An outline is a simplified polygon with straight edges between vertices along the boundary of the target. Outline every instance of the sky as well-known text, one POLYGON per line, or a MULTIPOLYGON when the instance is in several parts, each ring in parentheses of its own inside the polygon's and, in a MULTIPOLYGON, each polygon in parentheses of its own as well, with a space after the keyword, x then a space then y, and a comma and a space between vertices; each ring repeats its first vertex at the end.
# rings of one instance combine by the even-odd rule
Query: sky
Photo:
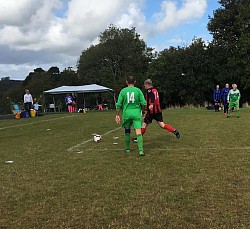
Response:
POLYGON ((51 66, 58 66, 62 72, 63 68, 72 67, 76 70, 76 65, 82 51, 88 48, 90 45, 98 43, 98 35, 106 29, 111 24, 123 28, 127 28, 136 27, 136 30, 149 47, 153 47, 156 51, 160 51, 171 46, 185 46, 189 45, 194 37, 202 38, 206 42, 211 41, 212 37, 207 30, 208 16, 213 16, 213 11, 220 7, 216 0, 90 0, 0 0, 0 78, 9 76, 12 79, 21 80, 25 79, 28 74, 38 67, 48 70, 51 66))

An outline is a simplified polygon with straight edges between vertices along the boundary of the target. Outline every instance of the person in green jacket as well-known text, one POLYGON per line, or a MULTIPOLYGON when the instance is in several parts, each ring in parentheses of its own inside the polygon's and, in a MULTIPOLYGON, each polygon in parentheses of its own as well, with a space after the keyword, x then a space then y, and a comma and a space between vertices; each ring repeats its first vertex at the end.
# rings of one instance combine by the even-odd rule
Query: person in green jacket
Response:
POLYGON ((232 88, 233 87, 229 92, 227 98, 227 100, 229 104, 229 108, 227 117, 228 119, 230 117, 230 113, 234 107, 236 110, 236 115, 238 119, 239 117, 239 101, 241 97, 240 91, 237 88, 237 84, 232 84, 232 88))

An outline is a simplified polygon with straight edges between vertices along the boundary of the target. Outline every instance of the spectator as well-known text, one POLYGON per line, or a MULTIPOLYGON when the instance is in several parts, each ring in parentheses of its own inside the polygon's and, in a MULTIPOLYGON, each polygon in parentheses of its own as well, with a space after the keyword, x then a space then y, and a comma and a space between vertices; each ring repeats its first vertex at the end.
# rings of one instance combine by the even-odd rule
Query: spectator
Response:
POLYGON ((68 108, 68 112, 72 113, 73 111, 72 102, 73 104, 73 99, 71 95, 69 94, 67 94, 65 98, 65 102, 68 108))
POLYGON ((213 95, 214 99, 215 112, 219 112, 219 110, 221 99, 221 92, 219 88, 219 85, 216 85, 216 89, 214 91, 214 97, 213 95))
POLYGON ((72 93, 72 112, 76 112, 77 110, 77 99, 76 94, 72 93))
POLYGON ((98 110, 103 110, 103 100, 101 96, 101 94, 99 94, 99 97, 98 95, 97 100, 98 110))
POLYGON ((25 110, 29 112, 30 115, 30 109, 32 109, 33 101, 32 95, 30 93, 28 89, 26 89, 25 92, 26 92, 24 96, 24 106, 25 110))
POLYGON ((224 109, 224 116, 227 117, 228 111, 228 103, 227 99, 229 91, 230 91, 228 82, 222 90, 221 95, 221 99, 223 103, 224 109))
POLYGON ((58 108, 58 112, 62 112, 62 108, 63 106, 61 101, 59 101, 57 108, 58 108))

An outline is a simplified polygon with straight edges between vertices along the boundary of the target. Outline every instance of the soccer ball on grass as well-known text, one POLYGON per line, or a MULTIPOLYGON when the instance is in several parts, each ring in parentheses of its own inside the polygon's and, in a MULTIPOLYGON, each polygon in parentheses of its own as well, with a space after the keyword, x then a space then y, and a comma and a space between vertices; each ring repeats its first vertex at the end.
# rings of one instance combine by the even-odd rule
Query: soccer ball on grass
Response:
POLYGON ((97 134, 93 136, 93 141, 97 143, 98 142, 102 140, 102 139, 101 135, 97 135, 97 134))

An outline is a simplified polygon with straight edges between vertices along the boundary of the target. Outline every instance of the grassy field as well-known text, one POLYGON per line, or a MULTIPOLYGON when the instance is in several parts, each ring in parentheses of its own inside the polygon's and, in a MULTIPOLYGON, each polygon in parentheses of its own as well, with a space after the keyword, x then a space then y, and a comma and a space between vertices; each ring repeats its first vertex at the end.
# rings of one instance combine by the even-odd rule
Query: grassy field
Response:
POLYGON ((129 228, 133 229, 144 228, 250 228, 250 109, 242 109, 240 120, 234 117, 234 112, 230 119, 223 118, 223 114, 198 109, 196 110, 170 110, 164 111, 165 121, 177 128, 183 134, 179 140, 173 135, 161 129, 154 123, 149 127, 144 138, 144 145, 145 157, 139 157, 136 144, 132 143, 132 150, 129 154, 123 152, 123 131, 114 123, 114 111, 98 112, 91 112, 84 114, 58 114, 28 119, 0 121, 0 133, 1 137, 0 156, 0 228, 129 228), (104 134, 102 142, 98 143, 91 141, 92 133, 104 134), (5 164, 5 160, 12 160, 14 164, 5 164))

